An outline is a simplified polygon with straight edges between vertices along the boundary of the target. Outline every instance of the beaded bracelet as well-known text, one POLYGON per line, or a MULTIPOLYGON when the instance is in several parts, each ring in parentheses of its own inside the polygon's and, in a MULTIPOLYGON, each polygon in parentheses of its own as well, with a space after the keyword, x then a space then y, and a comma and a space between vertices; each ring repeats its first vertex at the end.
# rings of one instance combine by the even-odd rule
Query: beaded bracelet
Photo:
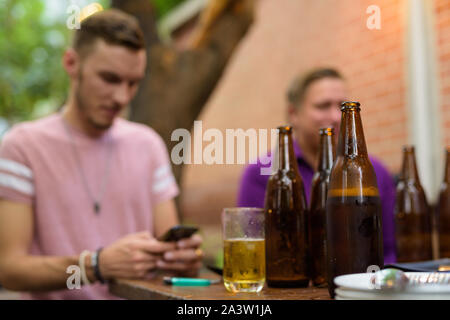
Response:
POLYGON ((95 277, 103 284, 105 283, 105 281, 101 274, 99 266, 99 260, 100 252, 101 252, 103 248, 100 248, 92 254, 91 258, 91 262, 94 272, 95 277))
POLYGON ((85 285, 89 285, 90 283, 90 282, 86 274, 85 264, 85 260, 86 256, 90 254, 90 251, 86 250, 85 250, 80 254, 79 259, 79 265, 81 272, 81 276, 82 280, 85 285))

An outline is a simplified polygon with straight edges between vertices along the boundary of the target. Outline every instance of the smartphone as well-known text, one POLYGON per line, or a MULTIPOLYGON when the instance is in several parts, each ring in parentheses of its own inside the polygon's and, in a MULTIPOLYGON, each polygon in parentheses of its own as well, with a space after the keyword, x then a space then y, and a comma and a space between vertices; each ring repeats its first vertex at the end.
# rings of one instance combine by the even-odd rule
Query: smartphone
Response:
POLYGON ((163 241, 167 242, 176 241, 186 238, 188 238, 198 231, 198 228, 193 226, 177 225, 168 230, 164 235, 159 238, 159 241, 163 241))

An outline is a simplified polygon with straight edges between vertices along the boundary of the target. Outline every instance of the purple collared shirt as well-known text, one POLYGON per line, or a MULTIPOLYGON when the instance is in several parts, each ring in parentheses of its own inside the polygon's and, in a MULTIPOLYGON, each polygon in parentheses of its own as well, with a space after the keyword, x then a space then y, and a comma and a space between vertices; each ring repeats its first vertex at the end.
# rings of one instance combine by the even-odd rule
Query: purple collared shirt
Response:
MULTIPOLYGON (((395 194, 395 185, 393 180, 386 168, 381 164, 382 163, 371 155, 370 159, 376 174, 382 208, 383 241, 384 245, 384 263, 389 264, 396 261, 394 218, 395 194)), ((270 176, 261 174, 261 168, 270 167, 269 161, 261 162, 259 158, 256 164, 251 164, 246 167, 242 176, 239 190, 237 206, 242 207, 264 207, 267 182, 270 176)), ((307 201, 309 205, 312 180, 315 171, 305 160, 298 144, 294 142, 294 151, 297 161, 300 174, 303 180, 307 201)))

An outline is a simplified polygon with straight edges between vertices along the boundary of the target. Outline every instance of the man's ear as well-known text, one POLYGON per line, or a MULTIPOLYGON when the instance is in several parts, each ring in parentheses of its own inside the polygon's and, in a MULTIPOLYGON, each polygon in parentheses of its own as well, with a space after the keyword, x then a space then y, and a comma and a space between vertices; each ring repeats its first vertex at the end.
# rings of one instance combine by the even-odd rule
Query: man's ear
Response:
POLYGON ((297 112, 297 108, 292 104, 290 104, 292 103, 288 104, 288 115, 291 115, 297 112))
POLYGON ((68 48, 64 53, 62 61, 63 65, 64 68, 71 79, 77 79, 80 71, 80 67, 81 63, 79 54, 72 48, 68 48))
POLYGON ((293 104, 289 103, 287 107, 287 119, 290 124, 297 122, 295 121, 298 116, 298 107, 295 107, 293 104))

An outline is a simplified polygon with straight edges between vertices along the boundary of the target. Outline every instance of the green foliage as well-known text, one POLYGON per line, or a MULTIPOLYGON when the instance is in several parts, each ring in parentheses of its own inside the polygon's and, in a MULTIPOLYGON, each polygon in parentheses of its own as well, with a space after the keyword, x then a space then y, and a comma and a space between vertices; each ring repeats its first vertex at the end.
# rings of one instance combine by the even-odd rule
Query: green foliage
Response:
POLYGON ((61 55, 66 44, 68 29, 62 24, 57 25, 47 24, 42 19, 44 11, 44 5, 42 1, 14 0, 0 0, 0 117, 6 118, 10 122, 15 122, 32 118, 35 113, 36 106, 44 105, 46 101, 63 102, 67 86, 67 80, 61 65, 61 55))
MULTIPOLYGON (((0 117, 5 119, 10 123, 32 119, 57 109, 65 100, 68 89, 68 78, 62 66, 62 55, 69 42, 72 31, 67 28, 66 23, 69 15, 66 11, 71 2, 67 1, 31 0, 0 0, 0 117), (55 4, 60 4, 53 8, 55 4)), ((109 7, 109 0, 100 0, 104 8, 109 7)))
POLYGON ((151 0, 156 10, 157 16, 158 19, 164 16, 165 15, 172 9, 181 3, 185 1, 186 0, 151 0))
MULTIPOLYGON (((72 1, 51 0, 0 0, 0 121, 2 117, 11 124, 16 122, 35 118, 54 110, 64 102, 67 94, 69 82, 61 63, 62 55, 69 42, 72 31, 67 28, 66 24, 69 14, 65 11, 72 1)), ((148 0, 153 2, 160 18, 184 0, 148 0)), ((110 0, 97 0, 105 8, 110 7, 110 0)), ((78 0, 74 4, 84 5, 94 1, 78 0)))

